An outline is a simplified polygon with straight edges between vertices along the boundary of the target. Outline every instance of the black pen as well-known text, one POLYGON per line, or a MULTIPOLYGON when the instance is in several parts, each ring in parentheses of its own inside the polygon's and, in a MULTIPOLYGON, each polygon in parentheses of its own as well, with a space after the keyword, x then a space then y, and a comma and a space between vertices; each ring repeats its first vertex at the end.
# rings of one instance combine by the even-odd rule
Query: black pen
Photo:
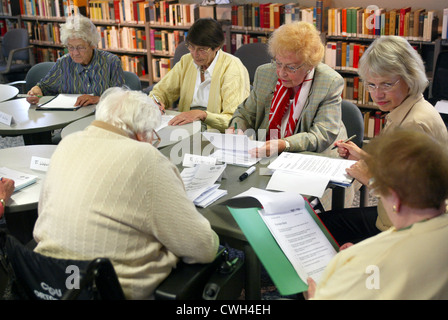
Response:
MULTIPOLYGON (((356 134, 352 136, 344 141, 342 142, 345 143, 346 143, 354 139, 354 137, 355 139, 357 135, 356 134)), ((333 149, 337 148, 336 144, 331 150, 335 150, 333 149)))
POLYGON ((244 180, 256 170, 257 169, 253 166, 251 167, 239 177, 239 180, 242 181, 244 180))

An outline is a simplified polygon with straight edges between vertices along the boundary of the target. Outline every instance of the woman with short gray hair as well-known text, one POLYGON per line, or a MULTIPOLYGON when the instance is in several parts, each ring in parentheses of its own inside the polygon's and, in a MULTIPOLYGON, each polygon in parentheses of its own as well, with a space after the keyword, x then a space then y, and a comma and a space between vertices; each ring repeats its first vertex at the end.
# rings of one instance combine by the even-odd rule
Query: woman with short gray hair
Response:
POLYGON ((35 85, 28 93, 27 102, 34 104, 38 103, 40 97, 46 95, 56 95, 60 93, 75 94, 82 94, 78 99, 75 105, 80 106, 84 106, 98 103, 99 98, 104 91, 111 87, 122 86, 124 83, 124 75, 120 59, 115 55, 111 53, 96 49, 101 38, 94 24, 87 18, 81 15, 72 17, 68 17, 66 23, 61 25, 61 41, 67 49, 68 53, 57 60, 55 64, 44 78, 35 85))

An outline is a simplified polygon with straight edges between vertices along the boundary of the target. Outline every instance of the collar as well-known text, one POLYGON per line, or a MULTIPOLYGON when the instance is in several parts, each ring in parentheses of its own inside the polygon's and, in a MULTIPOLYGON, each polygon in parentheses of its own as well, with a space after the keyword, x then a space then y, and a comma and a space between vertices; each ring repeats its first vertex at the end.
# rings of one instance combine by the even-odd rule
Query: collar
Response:
POLYGON ((411 96, 410 96, 405 99, 400 105, 391 111, 389 113, 386 117, 388 124, 393 123, 400 124, 413 107, 414 105, 423 99, 423 94, 419 94, 411 96))
MULTIPOLYGON (((211 76, 213 73, 214 68, 217 62, 218 58, 220 54, 221 49, 219 50, 218 50, 216 55, 209 67, 204 71, 204 75, 208 73, 211 76)), ((194 59, 193 62, 196 67, 199 73, 200 71, 201 73, 201 67, 194 62, 194 59)))
POLYGON ((106 130, 116 134, 124 136, 128 138, 130 138, 127 132, 119 128, 114 126, 111 124, 99 120, 95 120, 91 123, 91 127, 92 126, 106 130))

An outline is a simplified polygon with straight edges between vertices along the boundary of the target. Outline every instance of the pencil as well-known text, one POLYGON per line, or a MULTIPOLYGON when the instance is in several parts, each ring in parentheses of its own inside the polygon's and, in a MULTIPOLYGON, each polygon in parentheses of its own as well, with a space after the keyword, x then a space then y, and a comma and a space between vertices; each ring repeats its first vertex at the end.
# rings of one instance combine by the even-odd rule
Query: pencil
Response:
MULTIPOLYGON (((349 138, 342 142, 345 143, 346 143, 352 140, 357 137, 356 133, 355 135, 353 135, 349 138)), ((333 150, 338 147, 336 146, 335 146, 330 150, 333 150)))

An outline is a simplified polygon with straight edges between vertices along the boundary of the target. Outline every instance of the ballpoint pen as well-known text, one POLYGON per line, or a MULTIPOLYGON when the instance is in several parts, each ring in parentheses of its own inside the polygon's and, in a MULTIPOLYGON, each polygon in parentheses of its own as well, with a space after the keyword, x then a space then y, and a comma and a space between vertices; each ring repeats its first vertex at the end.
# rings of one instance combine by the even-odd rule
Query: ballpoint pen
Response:
MULTIPOLYGON (((346 143, 354 139, 354 137, 355 139, 357 135, 355 135, 357 134, 353 135, 349 138, 342 142, 345 143, 346 143)), ((336 146, 335 146, 330 150, 333 150, 338 147, 336 146)))
MULTIPOLYGON (((161 106, 161 103, 157 97, 157 95, 156 97, 153 93, 152 96, 155 102, 160 106, 161 106)), ((163 114, 165 114, 165 110, 164 109, 160 109, 163 114)))
POLYGON ((44 96, 38 95, 34 95, 22 94, 18 94, 17 97, 19 98, 23 98, 34 97, 41 98, 44 96))

